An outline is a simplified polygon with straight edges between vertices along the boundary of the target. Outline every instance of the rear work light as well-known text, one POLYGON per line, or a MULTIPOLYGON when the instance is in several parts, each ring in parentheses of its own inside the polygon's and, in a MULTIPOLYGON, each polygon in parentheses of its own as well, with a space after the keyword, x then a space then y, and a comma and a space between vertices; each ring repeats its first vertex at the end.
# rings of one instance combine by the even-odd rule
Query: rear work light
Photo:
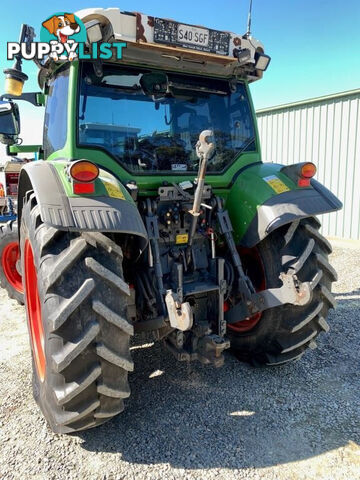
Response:
POLYGON ((265 71, 269 65, 271 60, 270 56, 264 54, 259 52, 256 52, 255 55, 255 68, 262 71, 265 71))
POLYGON ((311 162, 307 162, 303 164, 302 163, 299 174, 298 186, 302 187, 309 186, 310 186, 310 182, 311 178, 315 175, 317 170, 315 165, 311 162))
POLYGON ((88 183, 95 181, 99 174, 99 169, 94 163, 87 161, 79 160, 81 161, 74 162, 70 167, 69 173, 72 179, 78 182, 88 183))

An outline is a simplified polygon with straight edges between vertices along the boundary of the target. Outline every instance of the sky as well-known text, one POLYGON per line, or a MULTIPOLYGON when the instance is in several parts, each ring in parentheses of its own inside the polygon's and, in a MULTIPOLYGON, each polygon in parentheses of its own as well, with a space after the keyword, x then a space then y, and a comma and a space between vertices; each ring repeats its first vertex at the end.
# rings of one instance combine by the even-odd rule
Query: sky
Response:
MULTIPOLYGON (((251 34, 265 45, 265 53, 270 55, 272 60, 262 80, 253 83, 251 87, 254 104, 257 109, 353 89, 360 87, 360 0, 253 0, 252 21, 251 34)), ((249 0, 232 1, 224 0, 217 2, 206 0, 182 0, 178 2, 159 0, 119 0, 115 2, 108 0, 65 0, 48 3, 38 0, 24 1, 8 3, 0 22, 0 64, 1 70, 12 65, 6 59, 6 41, 17 41, 21 23, 27 23, 33 26, 38 34, 42 21, 57 11, 75 12, 80 9, 92 7, 117 7, 125 11, 138 11, 155 16, 172 19, 185 23, 200 25, 220 30, 229 30, 240 34, 245 33, 249 0)), ((39 108, 21 102, 20 108, 22 119, 22 136, 25 142, 37 143, 41 141, 41 129, 42 116, 39 108)), ((23 61, 23 71, 29 75, 29 80, 25 85, 24 91, 37 91, 37 68, 31 61, 23 61)))

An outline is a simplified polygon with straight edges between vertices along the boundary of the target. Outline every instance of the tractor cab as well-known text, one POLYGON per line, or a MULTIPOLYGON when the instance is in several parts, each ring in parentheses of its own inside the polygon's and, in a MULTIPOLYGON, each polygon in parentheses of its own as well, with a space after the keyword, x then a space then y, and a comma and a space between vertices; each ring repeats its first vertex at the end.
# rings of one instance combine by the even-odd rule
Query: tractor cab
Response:
POLYGON ((111 58, 57 63, 48 59, 39 71, 40 84, 47 96, 44 132, 44 157, 51 159, 66 157, 75 158, 86 158, 113 172, 125 183, 130 179, 136 183, 140 190, 160 187, 164 174, 170 183, 182 177, 192 180, 198 169, 198 159, 195 152, 195 145, 202 130, 212 130, 215 152, 208 166, 209 182, 228 184, 239 165, 260 160, 259 148, 253 108, 247 84, 261 78, 271 58, 264 54, 264 46, 251 36, 219 31, 135 13, 123 12, 116 8, 77 11, 87 30, 87 51, 90 57, 100 42, 109 42, 109 46, 125 41, 121 59, 117 58, 117 49, 113 48, 111 58))

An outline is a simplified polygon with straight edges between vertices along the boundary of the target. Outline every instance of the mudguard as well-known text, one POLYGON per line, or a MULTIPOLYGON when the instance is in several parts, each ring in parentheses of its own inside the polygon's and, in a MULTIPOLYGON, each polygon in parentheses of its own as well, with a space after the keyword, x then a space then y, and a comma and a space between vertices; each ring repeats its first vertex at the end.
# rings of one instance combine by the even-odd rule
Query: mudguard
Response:
POLYGON ((147 233, 137 207, 123 185, 114 177, 107 172, 100 170, 100 174, 96 182, 97 187, 94 195, 72 195, 71 186, 63 173, 67 164, 67 160, 57 160, 53 162, 47 161, 40 161, 32 162, 23 167, 20 174, 18 196, 18 214, 20 223, 24 196, 29 190, 33 190, 40 208, 41 219, 46 224, 61 230, 78 231, 95 231, 121 233, 126 233, 140 237, 142 250, 147 243, 147 233))
POLYGON ((265 163, 249 166, 241 171, 233 183, 226 205, 234 228, 234 239, 240 245, 251 248, 276 229, 295 220, 339 210, 342 206, 340 200, 325 187, 313 178, 309 187, 298 187, 296 183, 281 171, 283 165, 265 163))

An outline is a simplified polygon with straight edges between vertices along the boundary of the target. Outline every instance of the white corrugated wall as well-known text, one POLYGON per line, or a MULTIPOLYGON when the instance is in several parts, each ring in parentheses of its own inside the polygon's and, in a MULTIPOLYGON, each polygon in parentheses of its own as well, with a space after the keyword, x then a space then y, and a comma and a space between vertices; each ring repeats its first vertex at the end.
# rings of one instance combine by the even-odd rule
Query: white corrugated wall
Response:
POLYGON ((339 212, 322 216, 322 231, 326 236, 360 240, 360 89, 338 94, 257 111, 258 126, 261 141, 262 157, 263 161, 287 164, 305 161, 311 161, 317 165, 318 170, 316 178, 331 190, 344 203, 344 208, 339 212))

